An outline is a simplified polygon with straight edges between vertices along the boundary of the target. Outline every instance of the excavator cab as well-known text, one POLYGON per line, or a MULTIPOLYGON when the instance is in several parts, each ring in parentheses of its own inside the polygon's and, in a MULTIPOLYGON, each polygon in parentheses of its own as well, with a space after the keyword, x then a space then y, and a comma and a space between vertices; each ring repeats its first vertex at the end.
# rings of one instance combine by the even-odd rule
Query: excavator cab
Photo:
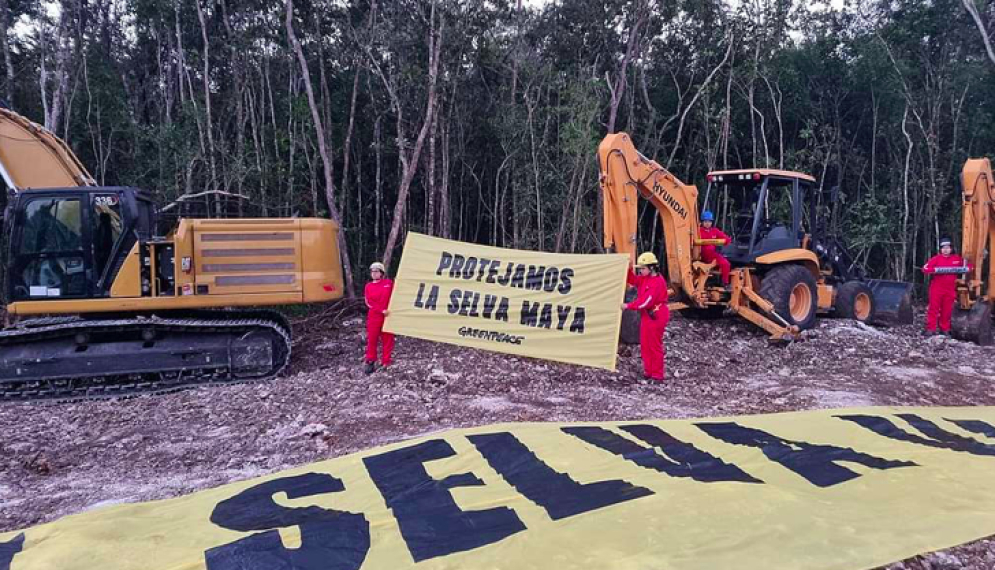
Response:
POLYGON ((134 188, 114 187, 74 187, 30 190, 11 197, 4 220, 4 232, 7 237, 6 254, 10 269, 4 289, 4 302, 102 298, 110 296, 112 284, 120 271, 126 256, 139 240, 150 240, 155 216, 155 208, 148 194, 134 188))

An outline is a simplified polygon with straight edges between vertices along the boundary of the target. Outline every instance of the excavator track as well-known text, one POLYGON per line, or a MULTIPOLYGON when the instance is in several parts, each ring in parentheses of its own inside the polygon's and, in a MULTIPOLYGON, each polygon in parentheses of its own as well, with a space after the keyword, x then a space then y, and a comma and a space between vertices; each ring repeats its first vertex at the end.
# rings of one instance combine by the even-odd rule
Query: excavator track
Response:
POLYGON ((0 402, 39 400, 75 400, 166 392, 192 387, 264 380, 277 375, 289 362, 291 349, 290 326, 281 314, 270 311, 196 311, 143 317, 89 319, 78 317, 63 317, 26 320, 11 328, 0 330, 0 402))

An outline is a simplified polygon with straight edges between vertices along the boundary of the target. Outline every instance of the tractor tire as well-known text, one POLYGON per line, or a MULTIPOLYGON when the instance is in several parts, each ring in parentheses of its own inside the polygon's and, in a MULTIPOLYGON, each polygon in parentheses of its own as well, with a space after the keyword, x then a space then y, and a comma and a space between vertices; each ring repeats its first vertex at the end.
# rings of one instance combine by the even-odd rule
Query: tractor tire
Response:
POLYGON ((774 312, 789 323, 798 326, 801 331, 814 327, 818 305, 817 300, 817 286, 815 278, 806 268, 800 265, 784 264, 773 267, 762 279, 759 295, 774 305, 774 312))
POLYGON ((852 319, 865 323, 873 322, 876 315, 876 306, 871 289, 864 283, 860 281, 848 281, 839 287, 834 304, 834 316, 841 318, 852 319))

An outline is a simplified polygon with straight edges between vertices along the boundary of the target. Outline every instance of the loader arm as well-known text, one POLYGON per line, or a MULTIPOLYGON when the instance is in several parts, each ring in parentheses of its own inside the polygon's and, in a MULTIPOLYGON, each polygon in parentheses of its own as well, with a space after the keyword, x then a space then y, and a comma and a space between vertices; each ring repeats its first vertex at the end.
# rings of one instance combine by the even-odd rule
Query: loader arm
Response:
POLYGON ((684 183, 662 166, 640 154, 626 133, 608 134, 600 144, 598 150, 604 206, 604 246, 628 254, 635 262, 636 250, 638 196, 647 199, 657 210, 662 224, 666 250, 668 282, 685 297, 692 296, 696 288, 693 260, 693 246, 700 245, 698 237, 697 187, 684 183))
POLYGON ((995 179, 992 172, 991 163, 987 157, 981 159, 968 159, 963 169, 961 178, 963 195, 962 222, 962 254, 965 260, 973 265, 973 269, 964 276, 960 302, 962 308, 967 309, 977 300, 995 301, 995 263, 990 263, 987 280, 983 274, 985 252, 995 247, 995 179), (982 292, 984 286, 988 291, 982 292))

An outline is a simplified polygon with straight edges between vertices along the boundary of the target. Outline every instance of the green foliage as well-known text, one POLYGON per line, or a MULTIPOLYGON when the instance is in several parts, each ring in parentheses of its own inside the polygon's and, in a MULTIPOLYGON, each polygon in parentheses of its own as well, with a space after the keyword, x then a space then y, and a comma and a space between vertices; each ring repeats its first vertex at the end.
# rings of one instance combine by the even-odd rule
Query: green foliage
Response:
MULTIPOLYGON (((423 149, 402 226, 472 241, 524 248, 596 251, 600 246, 600 199, 595 151, 605 132, 612 94, 636 22, 643 23, 626 79, 616 126, 631 133, 640 151, 665 163, 673 152, 673 173, 701 188, 709 165, 782 167, 814 174, 823 188, 841 186, 841 200, 826 210, 827 224, 842 234, 877 267, 894 271, 921 263, 938 233, 957 233, 959 221, 958 173, 965 157, 995 154, 995 67, 986 57, 979 33, 958 0, 870 0, 836 8, 832 2, 727 3, 720 0, 577 0, 518 10, 516 0, 440 0, 433 4, 442 27, 433 37, 442 42, 434 146, 423 149)), ((78 3, 67 16, 64 40, 67 50, 65 111, 56 130, 103 183, 143 186, 167 203, 183 193, 211 188, 240 193, 267 215, 327 215, 323 170, 299 64, 286 39, 284 2, 199 0, 205 18, 203 31, 194 0, 124 0, 116 3, 78 3), (205 94, 204 34, 210 44, 205 94)), ((382 256, 401 179, 401 157, 409 156, 425 116, 432 3, 420 0, 372 1, 295 0, 294 25, 303 46, 334 166, 334 181, 350 252, 363 258, 382 256)), ((41 63, 48 73, 44 86, 49 106, 57 83, 56 18, 37 10, 37 2, 10 1, 10 14, 28 23, 8 36, 14 73, 14 109, 43 122, 41 63)), ((661 239, 653 215, 642 215, 641 240, 661 239)), ((981 13, 990 18, 995 0, 984 0, 981 13)))

